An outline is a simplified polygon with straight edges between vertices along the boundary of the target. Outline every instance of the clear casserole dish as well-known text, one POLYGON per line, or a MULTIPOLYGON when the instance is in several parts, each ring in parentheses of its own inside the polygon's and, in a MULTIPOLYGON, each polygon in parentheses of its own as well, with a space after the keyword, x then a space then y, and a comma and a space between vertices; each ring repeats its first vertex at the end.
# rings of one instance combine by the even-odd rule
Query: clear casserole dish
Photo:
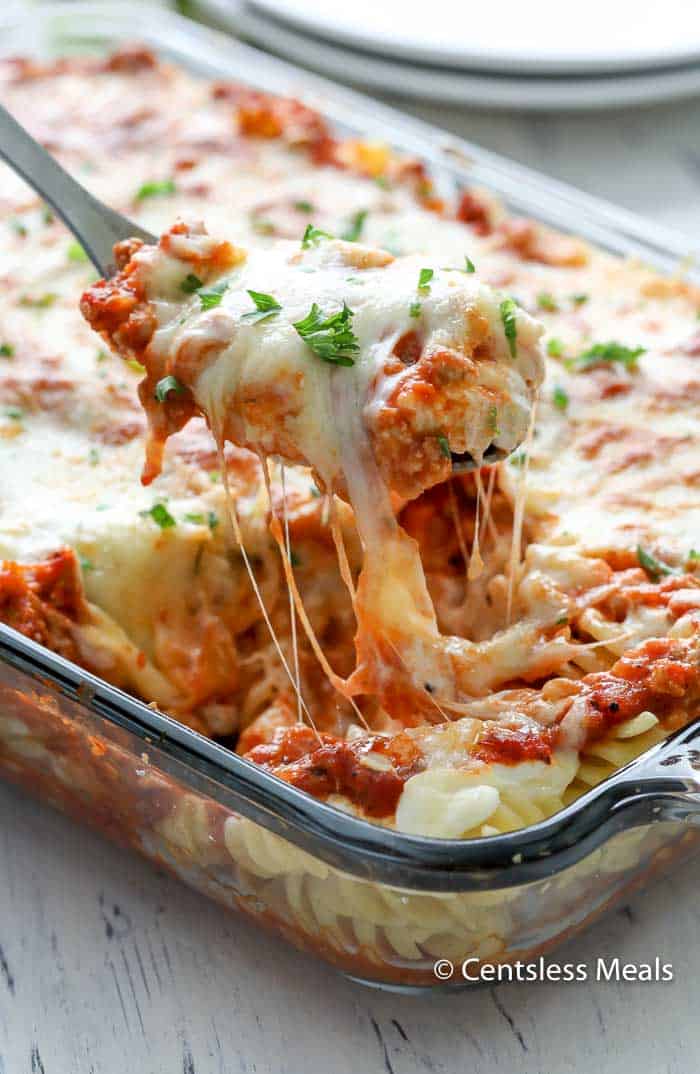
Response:
MULTIPOLYGON (((318 801, 8 629, 0 625, 0 769, 11 780, 177 874, 190 885, 231 908, 238 908, 364 982, 397 987, 460 986, 478 979, 478 963, 526 961, 544 953, 656 873, 695 851, 698 804, 696 725, 689 726, 549 820, 514 833, 471 840, 442 840, 405 835, 369 824, 318 801)), ((273 61, 205 29, 159 11, 82 4, 38 9, 3 26, 4 53, 65 53, 79 48, 104 49, 135 38, 198 74, 230 76, 263 90, 300 95, 346 132, 376 136, 421 159, 444 188, 474 182, 490 187, 514 208, 554 226, 569 229, 614 252, 634 255, 669 271, 689 252, 682 241, 412 120, 273 61)))

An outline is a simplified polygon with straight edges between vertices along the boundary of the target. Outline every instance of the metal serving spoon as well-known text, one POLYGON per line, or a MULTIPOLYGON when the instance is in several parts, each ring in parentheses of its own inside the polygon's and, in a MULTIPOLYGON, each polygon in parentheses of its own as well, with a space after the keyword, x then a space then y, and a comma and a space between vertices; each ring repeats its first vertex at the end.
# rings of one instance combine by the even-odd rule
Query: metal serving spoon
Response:
MULTIPOLYGON (((92 195, 78 182, 0 105, 0 157, 24 179, 53 209, 79 241, 91 261, 102 276, 108 277, 114 274, 116 268, 113 257, 113 247, 116 242, 135 237, 147 244, 157 244, 157 238, 124 216, 111 209, 92 195)), ((479 465, 469 454, 451 453, 453 474, 467 473, 483 466, 491 466, 505 458, 507 453, 491 444, 479 465)))

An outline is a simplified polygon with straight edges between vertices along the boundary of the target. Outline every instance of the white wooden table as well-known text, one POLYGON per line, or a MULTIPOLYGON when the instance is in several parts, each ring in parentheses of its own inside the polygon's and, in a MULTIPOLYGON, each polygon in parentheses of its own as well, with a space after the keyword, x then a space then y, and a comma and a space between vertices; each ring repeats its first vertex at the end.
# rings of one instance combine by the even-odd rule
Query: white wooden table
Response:
MULTIPOLYGON (((516 985, 452 996, 406 997, 372 991, 353 984, 203 900, 174 881, 6 787, 0 786, 0 1074, 294 1074, 434 1074, 510 1072, 553 1074, 686 1074, 700 1069, 700 1020, 697 1016, 696 975, 700 913, 693 864, 603 922, 565 949, 566 960, 594 962, 597 955, 618 955, 627 962, 652 961, 657 954, 674 966, 672 984, 554 984, 516 985)), ((689 232, 700 233, 700 101, 648 110, 573 117, 460 116, 425 107, 422 114, 488 146, 689 232)))

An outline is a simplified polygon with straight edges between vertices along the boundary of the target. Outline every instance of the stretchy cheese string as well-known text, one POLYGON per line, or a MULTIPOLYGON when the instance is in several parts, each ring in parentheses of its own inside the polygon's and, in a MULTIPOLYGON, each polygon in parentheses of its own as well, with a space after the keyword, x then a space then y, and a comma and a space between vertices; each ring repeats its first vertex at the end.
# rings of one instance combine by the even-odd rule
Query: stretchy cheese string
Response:
MULTIPOLYGON (((298 722, 302 722, 300 671, 297 630, 297 620, 292 591, 288 585, 289 608, 294 665, 294 672, 297 690, 297 712, 298 722)), ((285 465, 281 461, 280 470, 282 495, 285 544, 287 557, 291 564, 291 549, 286 490, 286 476, 285 465)))
POLYGON ((453 484, 453 478, 451 477, 447 481, 450 504, 450 509, 465 569, 465 573, 468 578, 469 564, 469 556, 459 516, 457 502, 453 484))
POLYGON ((222 437, 213 429, 217 447, 217 451, 228 514, 255 596, 274 645, 283 667, 298 698, 299 704, 307 716, 312 727, 320 740, 310 712, 297 686, 295 679, 285 657, 279 640, 273 626, 245 547, 236 505, 230 490, 222 437))
POLYGON ((524 512, 530 456, 534 435, 538 397, 536 396, 534 402, 526 439, 524 446, 521 450, 521 462, 517 485, 515 502, 508 579, 506 614, 506 626, 511 626, 515 582, 521 559, 524 512))
POLYGON ((348 693, 345 680, 334 672, 325 655, 308 616, 296 583, 289 552, 279 520, 273 509, 269 476, 264 465, 263 470, 271 515, 270 529, 279 549, 289 593, 310 645, 330 683, 345 699, 349 700, 359 719, 365 727, 369 729, 363 714, 354 700, 348 693))
POLYGON ((469 581, 475 580, 482 574, 484 567, 483 561, 480 550, 480 527, 482 502, 484 498, 484 490, 480 472, 478 469, 475 474, 475 479, 477 492, 475 516, 475 526, 472 547, 467 576, 469 581))

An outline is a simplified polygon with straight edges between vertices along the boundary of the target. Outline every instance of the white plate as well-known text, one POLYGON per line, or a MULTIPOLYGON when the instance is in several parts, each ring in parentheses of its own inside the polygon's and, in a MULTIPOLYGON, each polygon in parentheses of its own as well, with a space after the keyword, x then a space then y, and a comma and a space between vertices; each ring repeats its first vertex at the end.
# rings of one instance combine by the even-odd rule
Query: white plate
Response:
POLYGON ((480 70, 495 73, 560 74, 605 73, 682 65, 700 59, 700 2, 696 0, 591 0, 573 5, 562 0, 504 0, 477 4, 462 0, 318 0, 250 0, 251 6, 308 34, 378 54, 469 71, 480 70))
POLYGON ((700 64, 678 70, 659 70, 644 74, 627 74, 582 78, 504 76, 462 72, 409 64, 396 59, 385 59, 313 39, 232 0, 200 0, 200 6, 237 33, 293 62, 363 89, 372 89, 396 96, 475 107, 540 111, 556 109, 572 110, 609 108, 672 99, 700 93, 700 64))

